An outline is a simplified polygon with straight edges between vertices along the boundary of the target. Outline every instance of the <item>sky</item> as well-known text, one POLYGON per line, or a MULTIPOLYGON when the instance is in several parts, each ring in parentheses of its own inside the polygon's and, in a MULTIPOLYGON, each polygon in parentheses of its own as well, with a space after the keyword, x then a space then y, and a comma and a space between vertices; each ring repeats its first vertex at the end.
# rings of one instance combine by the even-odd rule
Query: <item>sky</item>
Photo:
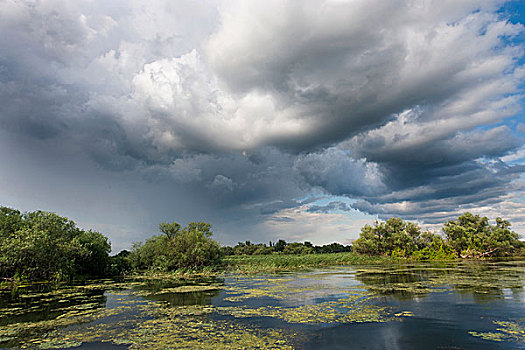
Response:
POLYGON ((396 216, 439 232, 441 225, 468 211, 494 219, 501 216, 511 222, 515 231, 525 235, 525 120, 523 111, 525 66, 525 5, 519 1, 485 0, 335 0, 316 1, 252 0, 112 0, 0 0, 0 204, 25 211, 46 210, 71 218, 82 228, 95 229, 109 236, 115 253, 157 233, 159 222, 207 221, 213 225, 214 237, 225 245, 241 241, 266 242, 275 240, 348 243, 358 237, 361 226, 396 216))

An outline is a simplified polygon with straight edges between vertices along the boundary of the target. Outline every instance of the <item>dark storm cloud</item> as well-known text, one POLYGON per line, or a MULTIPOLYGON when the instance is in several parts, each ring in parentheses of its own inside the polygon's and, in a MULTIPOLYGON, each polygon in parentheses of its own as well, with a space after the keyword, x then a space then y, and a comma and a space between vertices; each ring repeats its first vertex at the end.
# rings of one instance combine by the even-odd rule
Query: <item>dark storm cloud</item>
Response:
POLYGON ((320 153, 311 153, 298 157, 295 161, 294 167, 299 174, 301 174, 310 185, 319 186, 325 189, 330 193, 336 195, 361 196, 372 195, 385 190, 381 175, 376 166, 372 163, 368 163, 362 159, 353 159, 348 153, 336 148, 329 148, 320 153))
POLYGON ((488 130, 477 130, 469 132, 451 132, 437 137, 424 130, 407 130, 401 125, 396 125, 395 135, 386 135, 390 140, 386 140, 379 132, 375 135, 365 134, 355 138, 352 142, 351 148, 357 156, 363 157, 370 161, 397 166, 414 166, 422 168, 450 166, 482 157, 498 157, 519 147, 523 140, 513 136, 509 127, 503 126, 492 128, 488 130), (382 143, 373 140, 380 137, 382 138, 382 143))
POLYGON ((329 213, 335 211, 348 211, 352 209, 345 203, 340 201, 333 201, 323 206, 313 205, 309 206, 309 207, 307 211, 309 212, 316 213, 329 213))
MULTIPOLYGON (((524 32, 521 25, 509 23, 497 12, 503 1, 356 1, 350 2, 238 1, 197 3, 192 1, 127 1, 76 3, 56 0, 47 2, 9 1, 0 2, 0 127, 18 140, 27 138, 77 152, 80 159, 89 159, 106 171, 139 179, 129 190, 138 193, 155 185, 164 188, 157 201, 150 199, 146 211, 183 212, 186 219, 190 207, 233 231, 232 236, 245 234, 237 223, 260 225, 271 216, 275 222, 293 222, 303 211, 311 221, 334 211, 350 210, 342 201, 308 208, 306 198, 316 194, 345 196, 358 200, 352 207, 371 214, 394 215, 434 222, 468 208, 490 206, 503 212, 515 210, 513 195, 521 193, 523 124, 505 122, 521 113, 520 87, 525 73, 518 63, 524 48, 511 40, 524 32)), ((13 143, 19 152, 32 152, 13 143)), ((58 157, 52 153, 38 157, 58 157)))
POLYGON ((494 9, 494 2, 437 2, 417 3, 371 1, 348 3, 320 3, 274 2, 263 5, 252 2, 242 6, 235 1, 231 12, 211 41, 212 63, 218 73, 235 92, 262 91, 273 96, 280 108, 274 113, 286 115, 304 126, 300 134, 269 135, 269 141, 301 151, 320 144, 330 144, 386 123, 396 114, 415 107, 433 111, 422 116, 431 120, 462 119, 476 119, 454 127, 455 131, 492 121, 501 120, 506 114, 501 107, 512 108, 511 100, 498 108, 495 102, 502 99, 504 91, 512 92, 516 90, 516 76, 512 73, 514 53, 498 51, 502 37, 517 35, 522 28, 498 20, 496 16, 482 10, 494 9), (473 114, 480 111, 486 112, 482 120, 473 114), (470 95, 473 89, 481 90, 474 96, 470 95), (511 73, 501 74, 509 68, 511 73), (476 100, 488 98, 484 103, 476 100), (269 16, 277 12, 280 16, 269 16))

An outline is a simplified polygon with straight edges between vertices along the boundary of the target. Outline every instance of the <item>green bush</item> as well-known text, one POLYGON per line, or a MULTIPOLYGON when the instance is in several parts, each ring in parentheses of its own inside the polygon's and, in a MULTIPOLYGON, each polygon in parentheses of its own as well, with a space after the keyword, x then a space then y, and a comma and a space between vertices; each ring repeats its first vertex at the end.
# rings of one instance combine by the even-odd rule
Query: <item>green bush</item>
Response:
POLYGON ((134 244, 130 255, 130 260, 134 268, 139 269, 152 269, 162 271, 173 271, 179 269, 200 269, 211 266, 216 266, 220 264, 223 256, 219 244, 211 238, 212 234, 210 224, 202 222, 192 222, 186 227, 182 229, 180 225, 176 223, 169 224, 165 223, 160 224, 159 227, 164 234, 151 237, 144 244, 140 243, 134 244))
POLYGON ((390 255, 394 250, 399 255, 401 251, 403 256, 411 256, 413 252, 420 249, 424 243, 425 238, 422 234, 419 226, 410 222, 406 222, 398 218, 391 218, 384 222, 376 222, 374 226, 366 225, 361 229, 360 237, 354 242, 354 247, 357 252, 370 255, 390 255))

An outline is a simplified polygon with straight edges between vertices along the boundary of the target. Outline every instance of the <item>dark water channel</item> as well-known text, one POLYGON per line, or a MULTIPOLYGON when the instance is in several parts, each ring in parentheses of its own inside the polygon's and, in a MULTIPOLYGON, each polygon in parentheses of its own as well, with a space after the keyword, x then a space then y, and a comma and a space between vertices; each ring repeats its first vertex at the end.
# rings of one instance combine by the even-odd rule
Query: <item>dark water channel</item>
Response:
POLYGON ((500 262, 474 262, 380 266, 351 266, 270 276, 248 276, 228 274, 218 279, 185 281, 157 280, 96 281, 57 288, 44 285, 19 286, 15 288, 5 285, 0 290, 0 348, 69 348, 92 349, 135 348, 218 349, 525 349, 525 261, 504 261, 500 262))

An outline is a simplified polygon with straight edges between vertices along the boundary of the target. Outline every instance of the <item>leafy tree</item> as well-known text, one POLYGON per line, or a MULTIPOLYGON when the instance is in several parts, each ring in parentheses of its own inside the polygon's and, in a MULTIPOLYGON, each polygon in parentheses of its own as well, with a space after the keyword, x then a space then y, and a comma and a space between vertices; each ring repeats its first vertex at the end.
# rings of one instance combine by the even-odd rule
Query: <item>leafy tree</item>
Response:
POLYGON ((280 240, 277 241, 274 246, 274 250, 277 252, 283 252, 287 244, 285 240, 280 239, 280 240))
POLYGON ((519 252, 522 247, 525 246, 524 242, 519 240, 519 235, 515 232, 510 230, 511 223, 498 217, 496 220, 496 225, 491 226, 490 232, 486 246, 486 252, 491 256, 507 256, 519 252))
POLYGON ((126 274, 132 271, 132 265, 130 259, 130 252, 127 250, 123 250, 115 255, 110 257, 110 262, 108 267, 106 271, 106 275, 111 276, 121 276, 126 274))
POLYGON ((459 217, 456 221, 449 221, 444 225, 443 229, 450 245, 452 246, 457 256, 461 256, 462 253, 469 251, 476 252, 481 250, 482 241, 485 241, 489 228, 488 217, 482 217, 467 212, 459 217))
POLYGON ((164 258, 159 258, 165 256, 167 252, 167 246, 169 239, 167 236, 161 235, 156 235, 146 240, 144 243, 138 242, 133 243, 130 256, 129 257, 133 267, 140 270, 154 268, 164 270, 168 269, 167 268, 164 258))
POLYGON ((12 208, 0 207, 0 278, 17 278, 35 280, 52 280, 69 279, 79 275, 104 275, 109 260, 110 244, 107 238, 98 232, 80 230, 73 221, 53 213, 41 211, 22 213, 12 208))
POLYGON ((402 220, 398 218, 391 218, 383 223, 376 222, 373 226, 367 225, 363 227, 359 238, 355 243, 355 248, 358 252, 373 255, 389 255, 400 257, 411 258, 417 260, 430 260, 451 259, 456 257, 471 258, 506 256, 517 254, 524 248, 524 244, 519 239, 518 234, 510 230, 510 223, 500 218, 496 218, 496 225, 490 225, 488 218, 466 212, 455 220, 447 222, 443 227, 445 238, 430 232, 421 232, 419 226, 402 220))
POLYGON ((266 246, 266 244, 258 244, 256 245, 256 249, 257 250, 253 251, 253 255, 266 255, 271 254, 274 252, 273 248, 266 246))
POLYGON ((313 252, 313 247, 311 246, 305 245, 302 243, 294 242, 286 245, 283 251, 284 254, 297 254, 301 255, 314 253, 313 252))
POLYGON ((227 246, 221 246, 221 252, 223 256, 228 256, 233 255, 235 254, 234 249, 233 247, 227 246))
POLYGON ((167 237, 171 239, 172 238, 176 236, 180 231, 181 229, 181 225, 175 222, 170 223, 166 223, 164 222, 160 224, 159 223, 159 227, 160 231, 167 235, 167 237))
POLYGON ((261 244, 254 244, 249 241, 243 242, 239 242, 236 246, 232 248, 235 255, 265 255, 273 253, 273 247, 269 247, 265 244, 259 243, 261 244))
POLYGON ((447 222, 443 228, 449 243, 454 250, 457 256, 464 257, 479 257, 502 256, 507 256, 512 254, 519 250, 523 243, 519 241, 518 234, 510 230, 510 223, 500 218, 496 218, 496 225, 490 225, 487 217, 481 217, 468 212, 458 217, 457 220, 447 222))
POLYGON ((17 230, 21 229, 23 225, 25 225, 23 218, 20 211, 6 207, 0 207, 0 239, 7 239, 11 237, 17 230))
POLYGON ((222 258, 220 251, 220 246, 217 242, 210 238, 212 235, 210 223, 198 222, 192 222, 179 234, 170 242, 170 252, 172 255, 170 261, 170 267, 177 268, 187 267, 196 268, 212 265, 218 265, 222 258))
POLYGON ((130 261, 135 268, 142 269, 156 269, 166 271, 170 271, 185 268, 199 269, 208 266, 213 266, 217 265, 221 262, 222 256, 219 244, 211 238, 212 234, 210 224, 202 222, 192 222, 182 229, 179 224, 175 223, 166 224, 162 223, 158 228, 165 234, 151 237, 144 244, 139 243, 134 244, 130 256, 130 261))
POLYGON ((339 243, 334 242, 334 243, 329 244, 321 246, 316 246, 315 245, 314 250, 316 254, 332 253, 351 252, 352 250, 352 246, 345 246, 339 243))
POLYGON ((418 250, 413 252, 412 257, 415 260, 423 261, 428 260, 451 260, 455 258, 454 252, 451 246, 440 236, 436 234, 429 232, 424 232, 421 238, 418 250))
POLYGON ((73 240, 72 244, 79 247, 75 261, 75 268, 78 274, 103 276, 110 263, 110 259, 109 255, 111 248, 108 238, 101 234, 101 233, 90 230, 88 231, 81 231, 73 240))
POLYGON ((403 255, 410 255, 419 248, 421 233, 419 225, 404 221, 398 218, 391 218, 384 222, 375 222, 374 226, 366 225, 362 228, 359 239, 354 243, 355 250, 361 253, 373 255, 380 255, 389 253, 395 250, 404 251, 403 255))

